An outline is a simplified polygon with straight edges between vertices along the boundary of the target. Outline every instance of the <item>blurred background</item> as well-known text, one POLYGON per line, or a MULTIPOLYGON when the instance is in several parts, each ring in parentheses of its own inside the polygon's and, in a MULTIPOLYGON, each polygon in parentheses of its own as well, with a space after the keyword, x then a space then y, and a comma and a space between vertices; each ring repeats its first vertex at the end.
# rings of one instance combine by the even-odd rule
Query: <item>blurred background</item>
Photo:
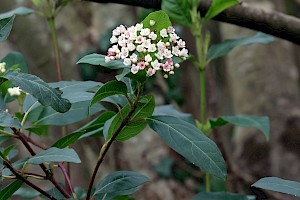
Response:
MULTIPOLYGON (((210 117, 236 114, 265 115, 270 117, 271 127, 270 142, 266 141, 263 135, 257 129, 234 128, 229 125, 215 131, 212 138, 222 146, 224 156, 229 164, 229 172, 227 184, 216 178, 212 179, 212 191, 229 191, 257 195, 259 199, 268 199, 268 195, 259 190, 251 188, 250 185, 261 177, 270 176, 275 176, 286 179, 300 181, 299 171, 300 167, 300 82, 299 78, 300 62, 300 47, 289 42, 276 38, 273 43, 266 45, 255 45, 237 48, 227 57, 214 61, 207 71, 208 110, 210 117)), ((59 43, 62 55, 62 66, 63 80, 92 80, 102 82, 106 82, 113 79, 117 72, 89 65, 75 65, 76 61, 84 55, 95 52, 105 54, 108 47, 111 30, 118 25, 123 24, 130 26, 142 20, 151 10, 124 5, 110 4, 102 4, 73 0, 58 15, 56 21, 59 43)), ((137 171, 150 177, 152 181, 133 196, 139 200, 149 199, 154 200, 191 199, 198 191, 204 191, 202 172, 166 146, 154 132, 147 128, 144 132, 124 143, 115 142, 98 174, 100 178, 116 170, 128 170, 137 171)), ((47 82, 56 81, 52 48, 49 29, 45 20, 36 14, 32 14, 28 16, 17 16, 11 34, 6 42, 2 43, 0 47, 0 58, 4 57, 11 51, 21 52, 25 57, 31 73, 37 75, 47 82)), ((149 81, 146 89, 155 95, 157 104, 173 104, 184 112, 190 113, 199 120, 199 79, 197 70, 187 60, 177 71, 175 76, 169 79, 165 79, 161 76, 157 76, 149 81)), ((84 164, 72 164, 72 178, 76 186, 86 188, 97 158, 100 149, 103 142, 101 138, 93 138, 80 141, 74 146, 84 164)), ((212 43, 218 43, 226 39, 255 35, 253 31, 235 26, 211 21, 206 28, 212 33, 212 43)), ((296 0, 243 0, 252 6, 260 8, 282 12, 300 17, 300 2, 296 0)), ((20 6, 34 7, 30 0, 1 0, 0 7, 0 13, 13 9, 20 6)), ((187 48, 193 53, 195 48, 193 39, 188 29, 175 25, 176 30, 183 39, 187 41, 187 48)), ((55 127, 47 138, 42 136, 38 139, 44 143, 49 143, 49 137, 54 140, 56 133, 55 127)), ((83 122, 68 127, 69 131, 75 130, 83 122)), ((296 199, 285 195, 278 198, 285 199, 296 199)))

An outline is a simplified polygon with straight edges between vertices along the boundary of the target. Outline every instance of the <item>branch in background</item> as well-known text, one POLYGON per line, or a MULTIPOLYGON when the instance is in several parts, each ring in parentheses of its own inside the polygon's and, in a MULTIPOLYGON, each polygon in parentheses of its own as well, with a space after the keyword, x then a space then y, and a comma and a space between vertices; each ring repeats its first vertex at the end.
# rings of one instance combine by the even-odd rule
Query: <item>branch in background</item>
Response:
MULTIPOLYGON (((269 34, 277 37, 283 39, 287 40, 296 44, 300 45, 300 19, 289 15, 278 12, 272 11, 267 11, 262 9, 254 8, 244 3, 236 6, 226 10, 214 18, 215 20, 232 24, 251 29, 269 34)), ((83 0, 86 1, 90 1, 100 3, 114 3, 123 4, 148 8, 160 9, 161 0, 83 0)), ((203 15, 207 12, 208 8, 211 3, 211 0, 201 0, 200 4, 198 8, 203 15)))

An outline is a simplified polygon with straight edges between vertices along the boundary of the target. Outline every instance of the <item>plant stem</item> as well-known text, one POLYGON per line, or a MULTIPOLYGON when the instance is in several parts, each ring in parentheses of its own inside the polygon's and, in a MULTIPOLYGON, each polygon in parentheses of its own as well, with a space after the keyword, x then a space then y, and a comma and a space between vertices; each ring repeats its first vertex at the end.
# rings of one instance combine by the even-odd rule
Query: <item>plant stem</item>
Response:
POLYGON ((74 188, 69 177, 69 174, 66 169, 64 165, 62 164, 64 163, 59 163, 58 165, 62 172, 64 176, 66 181, 65 180, 67 187, 68 185, 69 191, 70 189, 71 194, 75 194, 74 188))
POLYGON ((55 18, 56 17, 52 16, 48 18, 47 21, 50 29, 52 42, 54 54, 55 57, 56 69, 57 80, 60 81, 62 80, 61 64, 60 53, 59 45, 58 44, 57 33, 55 25, 55 18))
POLYGON ((92 175, 91 180, 89 184, 86 200, 90 200, 91 192, 95 179, 97 172, 100 166, 103 161, 105 156, 113 142, 119 134, 124 127, 130 122, 130 119, 133 113, 135 112, 137 105, 139 99, 142 91, 142 87, 140 86, 138 90, 138 94, 136 99, 133 104, 130 111, 126 117, 122 120, 121 124, 115 132, 110 140, 102 146, 94 171, 92 175))

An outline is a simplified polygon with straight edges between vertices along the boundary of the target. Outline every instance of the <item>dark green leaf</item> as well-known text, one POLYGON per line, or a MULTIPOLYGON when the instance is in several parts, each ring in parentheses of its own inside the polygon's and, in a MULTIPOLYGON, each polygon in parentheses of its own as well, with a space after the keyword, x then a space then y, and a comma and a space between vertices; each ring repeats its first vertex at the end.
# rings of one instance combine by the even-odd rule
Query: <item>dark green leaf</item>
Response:
POLYGON ((170 26, 172 26, 171 22, 168 15, 164 11, 160 10, 161 11, 156 11, 149 14, 141 23, 142 23, 144 28, 148 28, 152 31, 154 31, 155 30, 158 35, 158 40, 160 36, 158 33, 163 29, 166 28, 166 29, 170 26), (155 23, 152 27, 150 24, 150 20, 154 20, 155 22, 155 23))
POLYGON ((226 165, 221 153, 215 143, 204 135, 202 132, 193 125, 187 122, 172 116, 156 116, 147 119, 149 125, 152 129, 158 133, 165 143, 188 160, 197 166, 210 173, 225 180, 226 174, 226 165))
POLYGON ((163 105, 161 106, 156 106, 154 112, 153 111, 153 116, 173 116, 177 118, 179 118, 190 123, 194 124, 194 122, 193 118, 191 114, 185 113, 178 111, 176 107, 173 105, 163 105))
POLYGON ((30 94, 38 100, 42 105, 46 106, 50 106, 55 110, 58 112, 62 112, 62 113, 66 112, 70 109, 71 105, 69 101, 68 100, 61 97, 62 93, 59 89, 52 88, 46 83, 38 77, 30 74, 19 73, 19 72, 14 71, 12 72, 7 74, 3 77, 11 81, 15 86, 19 86, 21 89, 30 94))
POLYGON ((114 81, 116 80, 108 82, 101 87, 96 93, 91 101, 91 104, 89 105, 92 105, 107 97, 118 94, 121 94, 126 95, 127 93, 127 88, 126 84, 120 81, 114 81))
POLYGON ((37 134, 35 135, 43 136, 47 136, 49 133, 49 126, 43 125, 32 125, 34 126, 26 127, 25 129, 31 132, 37 134))
POLYGON ((37 165, 46 162, 68 162, 79 163, 81 162, 76 152, 72 149, 67 148, 61 149, 54 147, 52 147, 48 149, 40 152, 40 153, 28 159, 27 163, 37 165))
MULTIPOLYGON (((152 114, 154 110, 155 105, 154 98, 152 95, 148 95, 141 98, 142 102, 138 102, 137 107, 135 111, 132 115, 130 119, 131 122, 130 122, 123 128, 119 134, 116 139, 118 141, 124 141, 130 139, 130 138, 135 136, 139 133, 146 127, 147 123, 144 119, 153 115, 152 114)), ((108 133, 103 132, 105 136, 107 141, 109 140, 120 126, 123 120, 128 114, 130 112, 131 108, 129 104, 128 104, 122 109, 121 113, 116 114, 116 115, 111 122, 110 126, 109 127, 108 133)))
POLYGON ((115 69, 128 68, 128 66, 124 65, 122 61, 123 60, 114 60, 106 63, 105 61, 105 57, 104 55, 93 53, 95 54, 92 54, 85 56, 79 60, 76 64, 81 64, 85 63, 86 64, 97 65, 105 67, 111 69, 115 69))
POLYGON ((10 127, 21 128, 21 125, 19 121, 15 118, 14 118, 8 113, 6 111, 0 110, 0 126, 3 127, 10 127))
POLYGON ((34 10, 24 7, 19 7, 17 8, 12 10, 4 13, 0 14, 0 19, 8 18, 13 16, 16 15, 28 15, 33 13, 34 11, 34 10))
POLYGON ((15 16, 12 16, 7 18, 1 19, 0 20, 0 43, 7 39, 8 36, 12 28, 13 24, 13 23, 15 16))
MULTIPOLYGON (((103 179, 98 185, 97 183, 96 189, 94 193, 94 196, 103 194, 106 196, 105 200, 111 199, 117 196, 122 195, 128 195, 132 194, 138 190, 142 184, 146 183, 146 182, 150 181, 149 178, 136 172, 126 171, 119 171, 110 174, 103 179)), ((100 198, 95 198, 98 199, 100 198)))
POLYGON ((190 8, 188 0, 163 0, 161 5, 162 9, 163 10, 169 15, 172 20, 181 25, 188 26, 191 24, 190 8))
POLYGON ((3 189, 0 192, 0 200, 6 200, 10 198, 21 186, 23 183, 23 181, 19 180, 17 180, 8 185, 3 189))
POLYGON ((224 125, 228 123, 230 123, 236 126, 247 127, 254 127, 258 129, 263 132, 267 140, 269 140, 270 129, 269 124, 269 118, 265 116, 264 117, 258 116, 257 116, 237 115, 235 116, 222 116, 218 118, 210 119, 211 128, 216 128, 224 125))
POLYGON ((10 52, 0 61, 6 63, 6 70, 10 69, 13 66, 18 66, 19 69, 24 73, 28 73, 28 69, 27 64, 24 57, 21 53, 17 52, 10 52))
POLYGON ((214 17, 226 9, 227 9, 234 6, 238 4, 240 2, 237 0, 213 0, 212 4, 210 5, 209 9, 206 14, 204 18, 206 19, 210 19, 214 17))
POLYGON ((274 38, 266 34, 259 32, 255 35, 250 37, 241 38, 239 39, 234 39, 226 40, 222 43, 220 44, 212 45, 209 49, 207 57, 208 61, 208 62, 215 59, 226 55, 233 49, 238 46, 256 44, 256 43, 261 44, 266 44, 274 41, 274 38))
POLYGON ((263 178, 253 184, 252 186, 255 187, 268 190, 279 192, 296 196, 300 197, 300 183, 298 182, 287 180, 282 179, 275 177, 265 177, 267 178, 263 178))
MULTIPOLYGON (((58 200, 65 200, 66 199, 62 193, 56 188, 55 187, 47 191, 50 195, 54 197, 58 200)), ((50 199, 46 198, 44 198, 48 200, 50 199)))
POLYGON ((210 192, 212 193, 202 192, 204 193, 200 193, 195 196, 194 196, 192 200, 249 200, 253 198, 255 196, 250 196, 239 194, 230 193, 220 192, 210 192))
POLYGON ((8 156, 13 149, 16 149, 14 148, 18 145, 15 144, 13 144, 5 148, 2 152, 3 156, 6 157, 8 156))

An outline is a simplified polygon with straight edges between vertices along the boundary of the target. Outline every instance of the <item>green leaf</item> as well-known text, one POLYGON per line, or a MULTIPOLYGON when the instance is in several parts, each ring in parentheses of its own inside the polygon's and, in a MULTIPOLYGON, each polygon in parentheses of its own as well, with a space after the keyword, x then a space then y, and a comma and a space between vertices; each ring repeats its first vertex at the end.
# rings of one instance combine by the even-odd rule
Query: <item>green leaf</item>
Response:
POLYGON ((227 9, 234 6, 238 4, 240 2, 237 0, 213 0, 212 4, 210 5, 209 9, 206 14, 204 18, 206 19, 210 19, 214 17, 226 9, 227 9))
POLYGON ((155 30, 158 35, 158 39, 157 40, 159 39, 160 35, 158 34, 162 29, 166 28, 166 29, 170 26, 172 26, 171 22, 168 15, 164 11, 160 10, 161 11, 156 11, 149 14, 141 23, 143 24, 143 28, 148 28, 152 31, 154 31, 155 30), (154 20, 155 22, 155 23, 152 27, 150 24, 150 20, 154 20))
POLYGON ((0 192, 0 200, 6 200, 10 198, 21 186, 23 183, 23 181, 19 180, 17 180, 8 185, 3 189, 0 192))
POLYGON ((27 188, 22 187, 18 189, 14 194, 14 196, 19 196, 23 198, 24 199, 31 199, 36 198, 40 196, 40 193, 34 190, 27 188))
POLYGON ((187 122, 172 116, 154 116, 147 119, 149 126, 160 135, 160 136, 167 145, 183 156, 188 160, 205 171, 206 171, 220 178, 225 179, 226 175, 226 165, 221 153, 215 143, 204 135, 202 132, 193 125, 187 122))
POLYGON ((50 106, 55 110, 62 113, 66 112, 70 109, 71 105, 69 101, 68 100, 61 97, 62 93, 59 89, 52 88, 46 83, 43 80, 36 76, 29 74, 20 73, 15 71, 12 72, 7 74, 3 77, 11 81, 14 85, 18 86, 24 91, 30 94, 38 100, 42 105, 46 106, 50 106))
MULTIPOLYGON (((140 102, 138 102, 137 107, 135 111, 132 115, 130 119, 128 124, 124 127, 116 138, 117 141, 124 141, 130 139, 130 138, 135 136, 139 133, 146 127, 147 123, 145 119, 146 118, 152 116, 152 114, 154 110, 155 104, 154 98, 152 95, 148 95, 142 97, 140 102)), ((130 112, 131 108, 129 104, 127 104, 121 111, 121 113, 116 114, 116 115, 111 122, 107 134, 104 130, 104 134, 106 137, 106 141, 108 141, 113 135, 120 126, 123 120, 128 114, 130 112)))
POLYGON ((2 110, 0 110, 0 126, 3 127, 10 127, 21 128, 21 125, 19 121, 15 118, 14 118, 8 113, 2 110))
POLYGON ((96 119, 89 123, 84 126, 78 130, 60 139, 52 145, 52 147, 63 148, 64 148, 76 142, 76 141, 86 137, 81 137, 88 133, 94 131, 100 131, 99 129, 104 126, 105 121, 112 117, 114 114, 114 112, 105 112, 96 118, 96 119))
POLYGON ((0 43, 7 39, 8 36, 12 28, 13 24, 13 23, 15 16, 12 16, 7 18, 1 19, 0 20, 0 43))
POLYGON ((261 117, 262 116, 253 116, 241 115, 238 115, 234 116, 222 116, 218 118, 210 119, 211 128, 216 128, 224 125, 228 123, 232 124, 236 126, 247 127, 254 127, 258 129, 263 132, 267 140, 269 140, 270 131, 269 122, 269 118, 265 116, 261 117))
POLYGON ((24 7, 19 7, 17 8, 12 10, 4 13, 0 14, 0 20, 2 19, 11 17, 15 15, 28 15, 34 13, 34 10, 24 7))
POLYGON ((226 40, 222 43, 220 44, 212 45, 209 49, 207 57, 208 61, 209 62, 215 59, 226 55, 237 46, 249 45, 258 43, 259 44, 266 44, 274 41, 274 38, 266 34, 259 32, 256 35, 248 37, 238 39, 234 39, 226 40))
POLYGON ((7 147, 2 151, 1 151, 3 156, 5 157, 9 157, 8 156, 12 150, 14 150, 17 145, 18 144, 13 144, 7 147))
POLYGON ((298 182, 287 180, 275 177, 265 177, 267 178, 263 178, 253 184, 252 186, 255 187, 268 190, 279 192, 296 196, 300 197, 300 183, 298 182))
POLYGON ((92 54, 85 56, 79 60, 76 64, 86 64, 97 65, 105 67, 111 69, 118 69, 127 68, 129 67, 123 64, 122 60, 114 60, 106 63, 105 60, 105 55, 98 54, 94 53, 95 54, 92 54))
POLYGON ((72 149, 67 148, 61 149, 54 147, 52 147, 48 149, 40 152, 40 153, 28 159, 27 163, 37 165, 46 162, 67 162, 80 163, 81 161, 76 152, 72 149))
POLYGON ((28 69, 27 64, 24 57, 21 53, 12 51, 14 52, 12 52, 8 53, 1 61, 6 63, 6 70, 10 69, 13 66, 18 66, 19 69, 21 69, 21 72, 26 73, 28 73, 28 69))
POLYGON ((191 21, 189 1, 187 0, 163 0, 161 5, 162 9, 163 10, 169 15, 172 20, 181 25, 188 26, 192 25, 191 24, 191 21))
MULTIPOLYGON (((106 196, 102 199, 108 200, 120 195, 128 195, 132 194, 138 190, 142 184, 143 184, 150 181, 149 178, 136 172, 128 171, 118 171, 113 173, 112 173, 107 176, 98 184, 97 185, 95 190, 94 195, 104 195, 106 196)), ((98 198, 96 197, 96 199, 100 199, 98 198)))
POLYGON ((249 200, 254 198, 255 200, 255 197, 253 196, 238 194, 231 193, 219 192, 212 192, 208 193, 206 192, 202 192, 204 193, 200 193, 195 196, 194 196, 192 200, 226 200, 249 200))
POLYGON ((107 97, 118 94, 121 94, 126 95, 127 93, 127 88, 126 84, 120 81, 113 80, 113 81, 108 82, 101 87, 96 93, 91 101, 90 105, 92 105, 107 97))
POLYGON ((163 105, 161 106, 156 106, 154 112, 153 111, 153 116, 173 116, 177 118, 181 119, 192 124, 194 124, 194 122, 193 118, 191 114, 185 113, 178 111, 176 107, 173 105, 163 105))

